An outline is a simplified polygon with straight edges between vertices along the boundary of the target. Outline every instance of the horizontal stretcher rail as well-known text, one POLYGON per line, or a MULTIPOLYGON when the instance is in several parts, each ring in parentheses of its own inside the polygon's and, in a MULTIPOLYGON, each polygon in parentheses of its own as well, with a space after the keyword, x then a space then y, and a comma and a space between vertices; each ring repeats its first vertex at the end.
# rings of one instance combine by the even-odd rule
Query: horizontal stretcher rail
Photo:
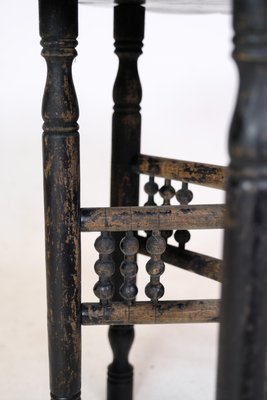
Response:
POLYGON ((109 306, 104 307, 97 303, 82 303, 82 325, 121 325, 144 324, 160 324, 183 323, 197 323, 218 322, 220 300, 211 300, 196 300, 174 301, 162 301, 155 305, 150 302, 137 302, 131 306, 118 302, 113 303, 109 306))
POLYGON ((127 231, 148 230, 185 229, 220 229, 224 227, 224 223, 225 205, 186 205, 188 206, 136 207, 120 207, 98 208, 81 208, 81 232, 94 231, 127 231))
MULTIPOLYGON (((222 261, 219 259, 187 250, 181 249, 177 247, 168 244, 165 251, 161 256, 163 261, 169 264, 187 271, 195 273, 202 276, 216 281, 221 283, 222 277, 222 261)), ((150 256, 146 249, 146 244, 147 238, 138 235, 139 247, 139 253, 145 255, 150 256)))
POLYGON ((135 161, 133 168, 135 172, 152 176, 162 177, 168 179, 177 180, 189 183, 206 186, 212 188, 224 190, 226 185, 227 171, 229 170, 225 167, 209 164, 186 161, 170 159, 140 154, 135 161))

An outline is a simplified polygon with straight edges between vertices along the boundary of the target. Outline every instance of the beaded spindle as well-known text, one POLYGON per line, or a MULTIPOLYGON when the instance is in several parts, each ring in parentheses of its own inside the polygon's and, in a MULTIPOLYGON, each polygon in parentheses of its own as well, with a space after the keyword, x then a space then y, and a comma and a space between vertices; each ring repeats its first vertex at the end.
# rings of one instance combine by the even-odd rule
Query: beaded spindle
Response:
POLYGON ((146 246, 147 251, 150 255, 151 259, 147 262, 146 267, 147 272, 150 276, 150 282, 146 285, 145 290, 146 295, 150 298, 153 304, 156 304, 160 298, 164 295, 164 287, 160 281, 160 276, 164 273, 165 267, 164 263, 161 259, 161 255, 163 254, 166 249, 166 241, 161 235, 160 231, 153 231, 151 236, 147 239, 146 246))
MULTIPOLYGON (((177 191, 176 196, 177 201, 182 205, 187 205, 192 201, 193 197, 193 193, 188 188, 188 183, 184 182, 182 182, 182 187, 181 189, 177 191)), ((177 242, 180 249, 184 250, 185 248, 185 244, 190 240, 191 236, 189 231, 187 230, 177 230, 174 234, 174 238, 177 242)))
POLYGON ((156 182, 155 184, 154 178, 155 177, 151 176, 149 177, 149 181, 145 184, 144 189, 148 196, 148 200, 145 204, 145 206, 155 206, 157 205, 154 200, 154 197, 155 195, 158 191, 158 186, 156 182))
MULTIPOLYGON (((175 190, 173 186, 171 184, 171 180, 169 179, 165 179, 165 181, 164 186, 161 187, 159 191, 159 193, 163 199, 163 206, 172 204, 171 203, 171 199, 175 196, 175 190)), ((164 238, 164 239, 168 240, 168 238, 172 236, 173 231, 171 230, 165 230, 161 231, 161 233, 164 238)))
POLYGON ((134 236, 132 231, 128 231, 130 232, 126 232, 126 236, 122 240, 120 244, 121 251, 124 255, 124 261, 121 263, 120 270, 121 273, 124 278, 124 282, 120 288, 120 293, 123 298, 128 305, 132 304, 137 296, 138 290, 136 284, 136 276, 138 271, 138 267, 136 261, 136 255, 139 248, 139 244, 138 239, 134 236))
POLYGON ((193 197, 193 193, 188 188, 188 183, 184 182, 182 182, 182 187, 181 189, 177 191, 176 196, 177 201, 182 205, 187 205, 192 201, 193 197))
MULTIPOLYGON (((153 176, 149 176, 149 181, 145 184, 144 189, 146 193, 148 196, 148 201, 143 205, 148 206, 155 206, 157 205, 154 199, 155 194, 157 194, 159 190, 158 184, 156 183, 154 178, 153 176)), ((151 235, 151 231, 145 231, 148 237, 149 236, 151 235)))
POLYGON ((160 195, 163 199, 163 204, 161 205, 169 205, 171 204, 171 200, 175 195, 175 190, 173 186, 171 184, 171 180, 169 179, 165 179, 165 181, 164 185, 160 188, 159 193, 160 195))
POLYGON ((95 248, 99 254, 99 258, 94 265, 95 271, 99 276, 99 281, 95 284, 94 289, 95 295, 99 298, 102 305, 105 306, 107 305, 114 294, 114 286, 112 282, 111 278, 115 271, 114 263, 111 255, 115 249, 115 242, 113 238, 109 232, 101 232, 101 235, 96 239, 95 244, 95 248))

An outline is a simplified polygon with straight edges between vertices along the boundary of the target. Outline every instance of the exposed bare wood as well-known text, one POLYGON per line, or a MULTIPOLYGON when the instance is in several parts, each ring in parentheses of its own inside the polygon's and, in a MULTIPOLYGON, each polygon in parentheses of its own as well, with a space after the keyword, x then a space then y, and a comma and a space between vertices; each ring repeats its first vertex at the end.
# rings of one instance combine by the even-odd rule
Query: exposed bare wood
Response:
POLYGON ((125 304, 120 302, 113 303, 109 306, 104 307, 97 303, 86 303, 82 304, 82 325, 120 325, 143 324, 159 324, 182 323, 197 323, 218 322, 220 300, 187 300, 185 301, 162 301, 155 305, 150 302, 138 302, 131 306, 125 304))
POLYGON ((134 170, 138 173, 161 177, 174 180, 177 180, 189 183, 201 185, 217 189, 225 190, 225 188, 227 173, 227 168, 225 167, 209 164, 186 161, 170 159, 140 154, 136 160, 134 166, 134 170))
MULTIPOLYGON (((172 265, 216 281, 221 282, 222 268, 222 261, 218 259, 205 255, 186 250, 179 249, 178 247, 167 245, 166 250, 162 256, 162 260, 167 263, 172 265)), ((139 244, 139 253, 145 255, 149 255, 146 249, 146 238, 144 237, 138 236, 139 244)))
POLYGON ((143 207, 121 207, 99 208, 85 208, 81 209, 81 229, 83 232, 90 231, 126 231, 149 230, 180 229, 218 229, 223 228, 224 224, 225 205, 188 205, 186 206, 143 207))

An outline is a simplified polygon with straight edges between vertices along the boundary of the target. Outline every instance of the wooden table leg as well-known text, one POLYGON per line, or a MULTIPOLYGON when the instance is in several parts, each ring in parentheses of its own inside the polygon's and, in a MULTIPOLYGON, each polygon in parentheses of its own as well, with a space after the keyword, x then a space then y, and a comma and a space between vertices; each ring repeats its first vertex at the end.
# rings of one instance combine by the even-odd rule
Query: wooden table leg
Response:
POLYGON ((231 160, 228 183, 227 200, 228 213, 226 222, 222 300, 219 359, 217 400, 265 400, 264 387, 264 378, 267 325, 267 4, 265 0, 234 0, 234 14, 235 44, 234 57, 238 66, 240 77, 240 83, 236 107, 231 127, 229 145, 231 160))
MULTIPOLYGON (((140 154, 141 121, 140 104, 142 92, 137 67, 137 60, 141 53, 144 30, 144 17, 145 11, 143 7, 137 4, 121 4, 114 7, 114 24, 115 52, 119 59, 119 68, 113 91, 114 103, 114 111, 112 127, 112 157, 111 180, 111 206, 131 206, 138 205, 139 193, 139 176, 132 169, 132 159, 140 154)), ((114 360, 108 369, 108 400, 132 400, 133 368, 128 361, 128 356, 134 337, 134 326, 111 326, 109 332, 110 341, 114 356, 114 360)), ((114 276, 115 290, 114 300, 122 300, 119 291, 124 279, 120 273, 120 265, 123 260, 123 255, 119 249, 119 244, 124 235, 120 233, 113 233, 116 243, 116 249, 114 256, 116 271, 114 276)))
POLYGON ((51 400, 80 400, 81 374, 81 326, 80 253, 80 233, 79 222, 80 200, 79 145, 79 138, 77 121, 78 117, 78 106, 72 79, 71 70, 72 62, 76 55, 76 50, 78 29, 77 0, 66 0, 63 5, 62 0, 39 0, 40 20, 40 32, 42 39, 43 55, 47 62, 48 72, 43 102, 44 133, 43 138, 44 182, 45 211, 46 247, 48 325, 51 400))

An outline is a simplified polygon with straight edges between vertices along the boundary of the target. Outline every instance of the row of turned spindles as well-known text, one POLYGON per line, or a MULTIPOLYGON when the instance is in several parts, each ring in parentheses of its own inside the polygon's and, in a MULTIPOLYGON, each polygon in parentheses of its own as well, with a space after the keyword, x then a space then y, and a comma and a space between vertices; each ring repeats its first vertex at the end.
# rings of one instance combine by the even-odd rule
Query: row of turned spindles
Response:
MULTIPOLYGON (((155 200, 155 196, 158 192, 163 199, 162 206, 167 206, 171 205, 171 201, 175 196, 177 200, 181 205, 188 205, 192 201, 193 197, 193 193, 188 187, 188 183, 182 182, 181 189, 176 191, 172 184, 170 179, 165 179, 163 186, 159 188, 158 184, 155 181, 154 177, 150 175, 149 180, 145 185, 144 189, 147 195, 148 195, 148 199, 144 206, 156 206, 155 200)), ((191 236, 189 230, 177 230, 174 234, 174 238, 177 242, 180 249, 185 249, 185 244, 189 241, 191 236)), ((161 235, 167 240, 172 236, 173 232, 172 230, 165 230, 161 231, 161 235)), ((147 232, 148 236, 151 232, 147 232)))
MULTIPOLYGON (((160 277, 164 273, 165 267, 164 263, 161 258, 162 254, 165 252, 168 238, 173 234, 173 230, 165 230, 163 231, 157 231, 147 232, 146 249, 150 257, 146 265, 146 270, 150 277, 150 281, 145 288, 145 294, 155 305, 164 294, 164 287, 160 281, 160 277)), ((110 232, 102 232, 95 242, 95 248, 99 254, 99 258, 95 264, 95 271, 100 278, 94 287, 94 292, 103 306, 108 305, 112 300, 114 293, 114 286, 112 281, 112 277, 115 271, 115 266, 112 258, 112 254, 115 249, 115 242, 110 232)), ((120 272, 123 277, 123 283, 120 288, 120 295, 128 305, 134 304, 138 291, 136 284, 136 279, 138 268, 136 258, 139 248, 139 244, 138 240, 132 231, 127 231, 120 244, 120 248, 124 256, 124 259, 120 266, 120 272)), ((193 196, 192 192, 188 188, 188 184, 183 182, 181 188, 176 192, 169 179, 165 179, 164 185, 159 189, 153 177, 149 177, 149 181, 145 186, 145 191, 148 195, 148 200, 145 206, 151 206, 155 205, 154 196, 158 191, 163 199, 163 205, 170 205, 171 200, 175 195, 181 205, 186 205, 192 200, 193 196)), ((184 249, 186 244, 190 239, 190 233, 186 230, 177 230, 174 234, 174 238, 177 242, 180 249, 184 249)))
POLYGON ((150 175, 149 180, 145 185, 144 189, 148 197, 148 199, 144 206, 156 206, 155 197, 157 193, 162 197, 163 201, 162 205, 171 205, 171 201, 175 196, 177 200, 181 205, 186 205, 190 203, 193 199, 193 195, 192 191, 188 189, 188 183, 182 181, 182 186, 180 190, 175 190, 170 179, 165 179, 163 186, 159 188, 158 184, 155 181, 154 177, 150 175))
MULTIPOLYGON (((110 232, 102 232, 95 242, 95 247, 99 254, 99 258, 95 264, 95 271, 100 278, 94 287, 94 292, 103 306, 107 306, 111 301, 114 294, 114 286, 112 280, 112 276, 116 270, 112 258, 112 254, 115 249, 115 242, 110 232)), ((166 241, 159 231, 153 231, 146 241, 146 248, 150 258, 146 265, 146 270, 150 277, 150 281, 145 288, 145 294, 151 301, 155 305, 164 294, 164 287, 160 281, 160 276, 164 273, 165 267, 164 263, 161 258, 166 248, 166 241)), ((120 249, 124 255, 124 259, 120 266, 120 271, 124 279, 120 289, 120 295, 128 305, 133 304, 137 295, 138 291, 136 284, 136 276, 138 271, 138 267, 136 261, 136 255, 139 249, 139 243, 133 232, 129 231, 122 240, 120 244, 120 249)))

